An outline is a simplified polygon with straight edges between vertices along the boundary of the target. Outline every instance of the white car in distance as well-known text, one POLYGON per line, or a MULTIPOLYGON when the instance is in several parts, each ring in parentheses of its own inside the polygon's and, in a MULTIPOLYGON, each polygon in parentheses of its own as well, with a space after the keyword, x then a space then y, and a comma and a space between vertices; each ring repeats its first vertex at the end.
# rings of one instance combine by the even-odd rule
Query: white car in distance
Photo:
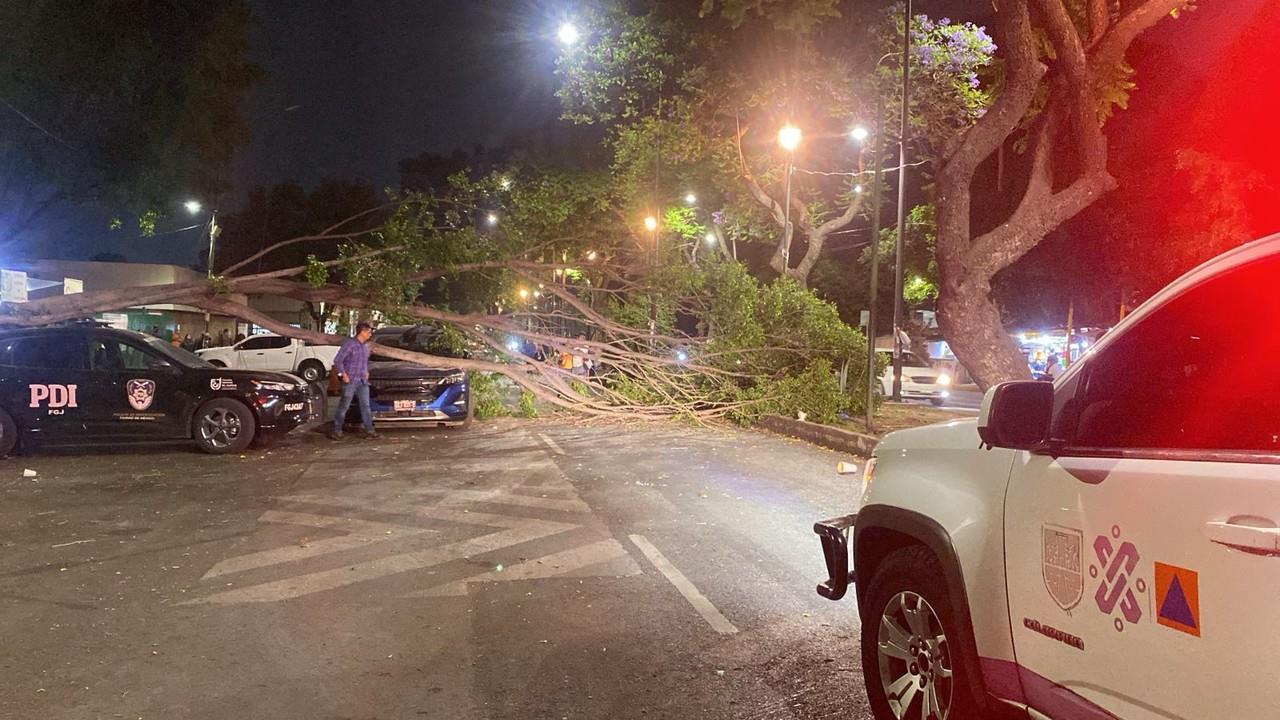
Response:
POLYGON ((272 371, 293 373, 309 383, 319 382, 325 378, 330 370, 339 347, 334 345, 315 345, 299 340, 272 334, 261 334, 251 336, 232 346, 201 349, 196 352, 203 359, 216 366, 237 369, 272 371))
MULTIPOLYGON (((902 389, 901 395, 905 399, 928 399, 933 405, 942 406, 949 397, 952 378, 945 372, 932 367, 928 362, 913 353, 903 352, 902 389)), ((892 395, 893 383, 893 373, 892 352, 885 350, 876 351, 888 362, 880 378, 881 391, 886 399, 892 395)))

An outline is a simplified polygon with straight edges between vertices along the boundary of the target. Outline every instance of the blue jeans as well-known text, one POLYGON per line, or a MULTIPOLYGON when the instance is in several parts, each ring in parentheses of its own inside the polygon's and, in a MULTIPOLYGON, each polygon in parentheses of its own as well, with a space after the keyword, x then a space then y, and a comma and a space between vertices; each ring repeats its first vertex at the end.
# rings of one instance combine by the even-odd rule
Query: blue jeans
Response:
POLYGON ((374 432, 370 406, 369 386, 366 380, 355 380, 342 384, 341 397, 334 420, 333 433, 342 434, 346 417, 354 397, 358 398, 361 418, 365 432, 370 433, 374 432))

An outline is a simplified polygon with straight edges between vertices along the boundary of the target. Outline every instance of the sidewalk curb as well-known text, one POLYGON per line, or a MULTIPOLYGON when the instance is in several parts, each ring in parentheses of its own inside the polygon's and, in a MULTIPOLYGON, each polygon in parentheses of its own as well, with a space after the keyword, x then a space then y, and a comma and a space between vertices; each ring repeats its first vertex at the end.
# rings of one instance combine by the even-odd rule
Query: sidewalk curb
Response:
POLYGON ((796 438, 840 452, 855 454, 864 457, 869 457, 876 446, 880 442, 879 438, 838 428, 776 415, 769 415, 761 419, 757 426, 776 433, 796 438))

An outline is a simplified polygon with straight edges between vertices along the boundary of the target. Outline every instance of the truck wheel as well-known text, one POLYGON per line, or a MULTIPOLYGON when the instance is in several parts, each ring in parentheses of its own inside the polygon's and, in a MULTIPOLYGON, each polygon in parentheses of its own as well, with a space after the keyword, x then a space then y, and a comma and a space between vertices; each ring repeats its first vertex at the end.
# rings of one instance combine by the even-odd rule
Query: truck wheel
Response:
POLYGON ((10 454, 14 450, 18 437, 17 427, 15 422, 11 416, 4 410, 0 410, 0 457, 4 457, 10 454))
POLYGON ((946 398, 934 397, 936 398, 931 398, 931 402, 933 406, 939 407, 943 406, 946 402, 946 398))
POLYGON ((325 377, 325 369, 322 363, 313 360, 309 360, 303 362, 299 367, 299 375, 308 383, 315 383, 321 380, 325 377))
POLYGON ((979 704, 970 691, 971 674, 977 669, 966 656, 960 634, 964 629, 950 604, 941 565, 927 549, 918 546, 900 549, 886 557, 867 584, 861 630, 861 650, 863 673, 871 706, 876 720, 978 720, 979 704))
POLYGON ((225 398, 217 398, 207 402, 198 409, 193 419, 193 435, 198 446, 202 451, 213 454, 238 453, 246 449, 253 440, 256 432, 256 423, 253 415, 248 407, 238 401, 225 398))

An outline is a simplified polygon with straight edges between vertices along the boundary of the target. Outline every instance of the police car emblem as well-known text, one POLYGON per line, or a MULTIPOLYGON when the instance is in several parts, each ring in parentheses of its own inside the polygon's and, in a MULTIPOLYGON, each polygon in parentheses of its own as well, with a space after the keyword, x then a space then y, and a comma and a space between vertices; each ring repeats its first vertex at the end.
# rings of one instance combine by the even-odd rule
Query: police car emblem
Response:
POLYGON ((154 399, 156 385, 153 380, 145 379, 133 379, 128 381, 126 386, 128 402, 136 411, 144 411, 150 407, 154 399))
POLYGON ((1054 525, 1044 525, 1042 529, 1042 574, 1046 588, 1054 601, 1062 610, 1070 610, 1080 603, 1083 597, 1083 581, 1082 558, 1083 536, 1082 531, 1054 525))

